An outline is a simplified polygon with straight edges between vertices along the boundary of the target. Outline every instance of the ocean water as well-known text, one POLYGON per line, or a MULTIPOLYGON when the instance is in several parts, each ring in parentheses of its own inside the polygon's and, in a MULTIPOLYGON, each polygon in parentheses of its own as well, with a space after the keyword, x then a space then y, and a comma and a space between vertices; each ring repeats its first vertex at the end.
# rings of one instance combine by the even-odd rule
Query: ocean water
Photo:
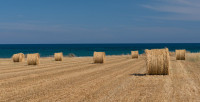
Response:
POLYGON ((41 57, 45 57, 54 56, 52 55, 56 52, 63 52, 64 56, 66 56, 70 53, 72 53, 79 57, 82 56, 92 56, 94 51, 102 51, 106 52, 106 55, 115 55, 130 54, 130 51, 134 50, 138 50, 140 54, 144 53, 145 48, 146 49, 164 48, 168 47, 170 51, 175 51, 175 49, 186 49, 187 51, 194 52, 200 52, 200 43, 179 43, 181 44, 175 43, 164 43, 160 44, 156 43, 158 44, 1 44, 0 47, 0 58, 8 58, 12 57, 13 54, 22 52, 22 53, 26 54, 31 53, 40 53, 41 57))

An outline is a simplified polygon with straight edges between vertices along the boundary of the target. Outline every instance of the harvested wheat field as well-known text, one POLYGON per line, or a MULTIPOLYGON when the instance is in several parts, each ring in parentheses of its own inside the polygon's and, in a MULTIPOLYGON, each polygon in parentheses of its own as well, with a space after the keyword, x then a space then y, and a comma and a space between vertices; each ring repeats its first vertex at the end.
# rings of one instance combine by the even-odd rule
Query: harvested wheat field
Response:
POLYGON ((55 61, 54 58, 40 58, 40 65, 27 65, 26 61, 19 63, 15 63, 10 59, 0 59, 0 101, 6 101, 8 102, 13 101, 20 102, 24 101, 35 102, 39 101, 42 102, 52 102, 56 101, 63 102, 128 102, 141 102, 139 101, 148 102, 177 102, 200 101, 200 62, 199 57, 194 57, 194 54, 190 55, 188 54, 187 60, 176 60, 175 56, 171 56, 170 61, 170 75, 146 75, 146 67, 145 56, 141 56, 137 59, 132 59, 131 56, 124 55, 122 56, 106 56, 106 62, 103 64, 93 64, 93 57, 76 57, 72 58, 64 57, 62 62, 55 61))

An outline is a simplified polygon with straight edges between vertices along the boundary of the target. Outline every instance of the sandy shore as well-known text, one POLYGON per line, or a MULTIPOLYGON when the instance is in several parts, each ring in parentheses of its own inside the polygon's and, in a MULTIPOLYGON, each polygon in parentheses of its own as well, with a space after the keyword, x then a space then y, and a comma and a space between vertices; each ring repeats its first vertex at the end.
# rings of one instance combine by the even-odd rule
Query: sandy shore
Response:
POLYGON ((93 57, 80 57, 68 58, 66 56, 62 62, 57 62, 52 59, 54 58, 40 58, 40 65, 36 66, 28 66, 26 62, 18 63, 14 63, 9 59, 0 59, 0 101, 15 101, 19 102, 26 101, 30 101, 34 102, 38 101, 43 102, 48 101, 52 102, 56 101, 71 102, 76 102, 80 101, 89 102, 136 102, 144 101, 153 102, 160 102, 164 101, 171 102, 177 102, 200 101, 200 62, 184 61, 176 61, 175 57, 171 57, 170 75, 166 76, 161 76, 153 75, 155 76, 145 75, 146 71, 145 56, 142 56, 138 59, 131 59, 130 56, 125 55, 123 56, 106 56, 106 64, 93 64, 93 57))

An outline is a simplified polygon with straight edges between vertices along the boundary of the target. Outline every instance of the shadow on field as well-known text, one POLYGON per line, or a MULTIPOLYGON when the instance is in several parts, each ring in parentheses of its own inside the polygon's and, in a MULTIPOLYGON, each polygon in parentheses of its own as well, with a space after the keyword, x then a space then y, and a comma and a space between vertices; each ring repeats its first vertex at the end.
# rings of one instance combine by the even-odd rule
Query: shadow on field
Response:
POLYGON ((88 63, 91 64, 102 65, 106 64, 104 63, 88 63))
POLYGON ((128 75, 139 76, 146 76, 146 74, 136 73, 132 73, 134 74, 130 74, 128 75))

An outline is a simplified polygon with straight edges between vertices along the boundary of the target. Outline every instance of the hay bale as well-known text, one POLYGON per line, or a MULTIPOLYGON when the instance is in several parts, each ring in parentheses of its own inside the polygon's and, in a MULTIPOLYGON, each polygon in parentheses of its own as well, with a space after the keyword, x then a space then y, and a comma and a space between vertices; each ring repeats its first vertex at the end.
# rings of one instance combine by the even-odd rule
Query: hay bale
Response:
POLYGON ((131 51, 131 53, 132 59, 137 58, 138 58, 139 54, 138 51, 131 51))
POLYGON ((93 57, 94 63, 104 63, 105 61, 105 52, 94 52, 93 57))
POLYGON ((157 49, 149 50, 145 50, 145 52, 147 56, 146 60, 147 68, 147 73, 150 75, 168 75, 169 73, 169 68, 170 60, 169 51, 166 47, 166 49, 157 49))
POLYGON ((27 57, 27 64, 30 65, 38 65, 39 63, 39 59, 40 57, 38 53, 34 54, 28 54, 27 57))
POLYGON ((63 53, 62 52, 60 53, 54 53, 55 62, 56 61, 62 61, 63 59, 63 53))
POLYGON ((15 54, 12 56, 13 62, 23 62, 25 57, 23 53, 17 53, 19 54, 15 54))
POLYGON ((186 50, 176 50, 176 60, 185 60, 185 58, 186 50))

